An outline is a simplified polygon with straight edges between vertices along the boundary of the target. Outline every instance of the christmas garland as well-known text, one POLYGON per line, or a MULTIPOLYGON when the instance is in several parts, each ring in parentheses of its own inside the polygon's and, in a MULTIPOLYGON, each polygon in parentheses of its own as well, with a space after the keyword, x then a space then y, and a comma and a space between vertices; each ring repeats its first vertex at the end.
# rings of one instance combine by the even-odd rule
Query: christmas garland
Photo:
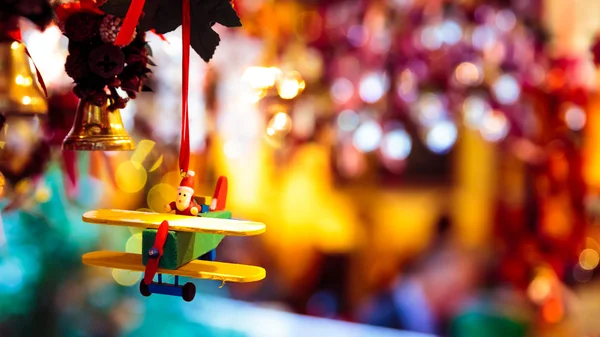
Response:
POLYGON ((151 50, 146 41, 144 31, 135 31, 128 44, 121 47, 114 44, 118 32, 123 22, 121 18, 101 12, 94 5, 88 6, 81 4, 65 4, 56 9, 58 23, 64 35, 69 39, 68 49, 69 53, 65 65, 66 72, 74 80, 75 86, 73 91, 81 100, 88 100, 93 104, 101 106, 108 100, 110 111, 124 108, 129 98, 134 99, 137 93, 143 91, 151 91, 144 84, 150 73, 149 65, 154 65, 150 58, 151 50), (117 91, 118 87, 127 93, 128 98, 122 98, 117 91))

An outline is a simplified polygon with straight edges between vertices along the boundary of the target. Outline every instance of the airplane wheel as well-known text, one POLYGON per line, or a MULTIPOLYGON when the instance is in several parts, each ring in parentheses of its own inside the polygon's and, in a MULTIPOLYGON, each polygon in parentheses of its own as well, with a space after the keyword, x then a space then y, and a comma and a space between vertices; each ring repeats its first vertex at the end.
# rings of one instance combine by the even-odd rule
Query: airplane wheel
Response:
POLYGON ((182 293, 182 297, 184 301, 191 302, 195 297, 196 293, 196 289, 195 284, 188 282, 183 286, 182 293))
POLYGON ((143 278, 140 282, 139 288, 140 292, 143 296, 147 297, 151 295, 151 293, 149 289, 149 286, 145 284, 143 278))

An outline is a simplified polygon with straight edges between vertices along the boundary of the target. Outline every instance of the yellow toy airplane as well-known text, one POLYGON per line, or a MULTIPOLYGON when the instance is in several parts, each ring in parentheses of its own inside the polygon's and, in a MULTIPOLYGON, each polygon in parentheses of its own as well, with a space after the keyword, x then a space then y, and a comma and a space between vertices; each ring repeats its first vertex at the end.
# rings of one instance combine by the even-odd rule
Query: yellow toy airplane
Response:
MULTIPOLYGON (((195 284, 189 282, 180 287, 178 280, 179 276, 241 283, 258 281, 266 278, 266 271, 260 267, 218 262, 214 262, 216 255, 214 251, 224 236, 245 236, 258 235, 266 231, 265 224, 256 222, 236 220, 231 219, 231 212, 224 210, 227 186, 226 177, 220 177, 211 205, 206 204, 207 197, 195 198, 201 202, 191 202, 196 206, 198 214, 194 216, 173 214, 104 209, 87 212, 83 215, 83 221, 96 224, 144 228, 142 239, 142 254, 104 251, 91 252, 83 255, 82 260, 85 265, 145 272, 144 277, 140 283, 140 293, 145 296, 149 296, 153 293, 176 296, 180 296, 186 301, 192 301, 196 292, 195 284), (162 274, 175 275, 175 284, 162 283, 162 274), (158 282, 153 281, 155 274, 158 274, 158 282)), ((178 203, 190 190, 180 186, 178 203)), ((189 198, 187 204, 189 210, 189 198)))

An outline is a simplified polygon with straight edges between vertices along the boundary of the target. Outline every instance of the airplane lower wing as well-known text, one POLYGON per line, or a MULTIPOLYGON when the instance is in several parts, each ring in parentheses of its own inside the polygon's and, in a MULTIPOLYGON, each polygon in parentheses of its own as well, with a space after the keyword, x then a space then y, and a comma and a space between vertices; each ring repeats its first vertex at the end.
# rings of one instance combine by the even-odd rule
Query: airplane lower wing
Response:
MULTIPOLYGON (((177 269, 165 269, 159 268, 157 273, 179 276, 228 282, 243 283, 259 281, 266 277, 266 270, 260 267, 211 261, 195 260, 177 269)), ((97 251, 84 254, 82 258, 83 263, 87 265, 93 266, 144 272, 146 267, 142 264, 142 255, 132 253, 105 251, 97 251)))

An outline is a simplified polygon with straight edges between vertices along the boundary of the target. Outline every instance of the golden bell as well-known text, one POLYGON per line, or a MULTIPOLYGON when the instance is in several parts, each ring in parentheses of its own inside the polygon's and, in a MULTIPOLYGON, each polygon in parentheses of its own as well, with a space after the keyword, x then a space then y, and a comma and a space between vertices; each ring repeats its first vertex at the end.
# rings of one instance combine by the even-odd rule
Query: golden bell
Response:
POLYGON ((30 115, 43 114, 47 113, 48 105, 41 89, 32 70, 29 58, 26 53, 25 46, 20 42, 8 40, 9 41, 0 41, 0 113, 7 115, 30 115))
POLYGON ((108 111, 108 101, 105 102, 103 106, 98 106, 91 103, 86 100, 80 100, 76 113, 73 127, 63 142, 62 146, 62 150, 88 151, 130 151, 135 149, 135 144, 124 127, 119 110, 108 111))

